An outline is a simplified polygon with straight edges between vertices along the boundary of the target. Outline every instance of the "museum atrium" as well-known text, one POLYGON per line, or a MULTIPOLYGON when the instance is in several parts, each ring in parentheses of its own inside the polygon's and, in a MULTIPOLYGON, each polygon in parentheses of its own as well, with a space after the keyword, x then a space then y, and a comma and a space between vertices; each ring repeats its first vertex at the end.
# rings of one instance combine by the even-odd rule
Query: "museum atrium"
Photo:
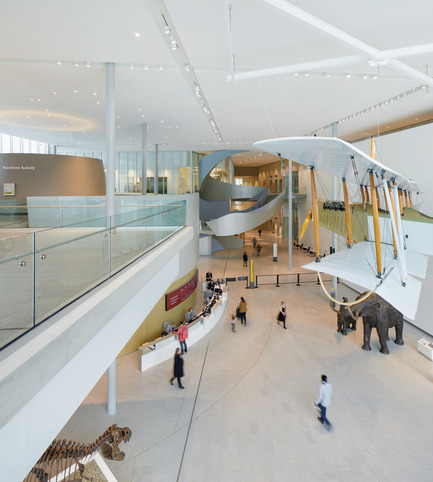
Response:
POLYGON ((433 330, 428 302, 433 288, 432 248, 433 184, 433 76, 432 2, 312 0, 146 0, 67 2, 17 0, 3 4, 0 34, 0 156, 1 160, 0 249, 1 320, 0 341, 0 479, 5 481, 70 480, 78 458, 92 480, 127 481, 397 481, 430 480, 433 466, 430 455, 433 330), (352 301, 367 288, 400 308, 405 321, 372 322, 340 324, 327 296, 352 301), (371 175, 371 211, 360 208, 366 186, 349 187, 350 203, 334 171, 317 167, 327 148, 338 145, 347 155, 348 179, 371 175), (178 335, 161 336, 171 321, 179 325, 191 307, 198 316, 189 326, 188 351, 184 355, 183 391, 170 384, 178 335), (393 226, 384 242, 392 253, 378 274, 360 245, 367 244, 379 267, 379 250, 365 233, 389 222, 393 226), (323 373, 334 389, 328 413, 333 429, 329 431, 318 421, 314 405, 323 373), (309 263, 324 264, 349 250, 351 267, 318 275, 309 263), (408 186, 399 215, 384 183, 389 181, 408 186), (230 323, 241 296, 248 302, 247 323, 230 323), (366 260, 375 286, 352 282, 366 260), (281 141, 287 150, 272 147, 279 138, 297 138, 305 148, 295 154, 290 139, 281 141), (287 330, 275 320, 282 300, 287 306, 287 330), (217 284, 214 294, 207 293, 206 271, 217 284), (314 210, 330 208, 328 225, 314 210), (385 284, 398 276, 405 279, 386 292, 385 284), (47 450, 53 440, 65 441, 61 450, 47 450), (381 201, 380 222, 375 220, 375 198, 381 201), (349 212, 360 217, 349 230, 349 212))

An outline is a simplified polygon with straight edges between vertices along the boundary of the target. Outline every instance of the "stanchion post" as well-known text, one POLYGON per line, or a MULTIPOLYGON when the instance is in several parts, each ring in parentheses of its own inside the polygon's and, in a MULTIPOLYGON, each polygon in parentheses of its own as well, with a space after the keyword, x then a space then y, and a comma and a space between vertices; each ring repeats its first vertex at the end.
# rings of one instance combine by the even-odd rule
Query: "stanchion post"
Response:
MULTIPOLYGON (((254 260, 250 260, 250 283, 249 287, 250 289, 254 289, 254 260)), ((247 281, 247 289, 248 287, 248 279, 247 281)))
POLYGON ((277 275, 277 280, 276 287, 279 287, 279 276, 277 273, 276 277, 277 275))
POLYGON ((295 285, 300 286, 301 286, 300 283, 300 275, 298 272, 297 277, 297 284, 295 285))

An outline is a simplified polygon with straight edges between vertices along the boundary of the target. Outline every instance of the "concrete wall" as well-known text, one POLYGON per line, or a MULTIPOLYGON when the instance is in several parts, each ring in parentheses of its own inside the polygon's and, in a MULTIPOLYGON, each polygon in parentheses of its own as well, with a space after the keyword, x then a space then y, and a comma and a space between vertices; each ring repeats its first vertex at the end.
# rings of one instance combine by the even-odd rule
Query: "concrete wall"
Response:
POLYGON ((106 195, 106 184, 104 168, 101 160, 87 157, 41 154, 0 154, 0 200, 23 199, 29 196, 91 196, 106 195), (4 195, 4 183, 15 183, 15 196, 4 195))

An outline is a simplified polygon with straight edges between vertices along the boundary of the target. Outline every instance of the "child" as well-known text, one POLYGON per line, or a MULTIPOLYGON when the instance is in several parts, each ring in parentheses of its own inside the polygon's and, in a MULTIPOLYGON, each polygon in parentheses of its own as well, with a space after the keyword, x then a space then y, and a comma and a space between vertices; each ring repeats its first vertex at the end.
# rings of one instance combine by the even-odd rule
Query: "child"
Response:
POLYGON ((235 327, 235 321, 236 319, 235 314, 231 313, 231 324, 232 332, 234 333, 236 332, 235 327))

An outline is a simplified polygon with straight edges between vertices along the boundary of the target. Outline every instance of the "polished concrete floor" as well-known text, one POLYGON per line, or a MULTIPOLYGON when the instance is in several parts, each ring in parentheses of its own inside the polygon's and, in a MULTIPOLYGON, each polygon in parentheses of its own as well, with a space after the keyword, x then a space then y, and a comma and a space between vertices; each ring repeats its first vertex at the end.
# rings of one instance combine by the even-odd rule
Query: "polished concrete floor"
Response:
MULTIPOLYGON (((137 371, 137 355, 133 354, 117 359, 117 414, 109 416, 106 410, 106 377, 101 379, 58 436, 86 443, 92 441, 112 423, 132 428, 132 439, 123 449, 126 454, 125 461, 108 463, 119 482, 192 481, 398 481, 433 480, 433 459, 430 446, 433 432, 433 363, 417 352, 417 340, 425 334, 406 322, 404 330, 405 347, 393 344, 395 334, 391 329, 388 356, 380 354, 377 333, 372 334, 372 352, 362 351, 362 325, 344 337, 336 331, 336 315, 317 284, 264 286, 248 291, 243 281, 229 284, 229 306, 223 318, 211 334, 190 348, 185 356, 185 391, 169 384, 173 361, 167 361, 143 373, 137 371), (319 423, 314 405, 322 373, 326 373, 333 388, 333 399, 327 415, 334 426, 330 433, 319 423), (237 333, 231 333, 229 310, 235 308, 240 295, 248 301, 247 327, 237 323, 237 333), (275 322, 280 300, 286 301, 288 308, 288 330, 275 322)), ((259 258, 254 254, 251 239, 257 232, 247 233, 245 248, 256 262, 256 273, 287 273, 287 242, 265 231, 260 240, 264 250, 259 258), (278 262, 272 262, 272 242, 279 244, 278 262)), ((248 269, 242 267, 242 250, 231 250, 200 258, 200 275, 211 269, 215 277, 245 276, 248 269)), ((293 272, 311 258, 295 250, 293 272)), ((339 297, 348 292, 340 285, 339 297)))

